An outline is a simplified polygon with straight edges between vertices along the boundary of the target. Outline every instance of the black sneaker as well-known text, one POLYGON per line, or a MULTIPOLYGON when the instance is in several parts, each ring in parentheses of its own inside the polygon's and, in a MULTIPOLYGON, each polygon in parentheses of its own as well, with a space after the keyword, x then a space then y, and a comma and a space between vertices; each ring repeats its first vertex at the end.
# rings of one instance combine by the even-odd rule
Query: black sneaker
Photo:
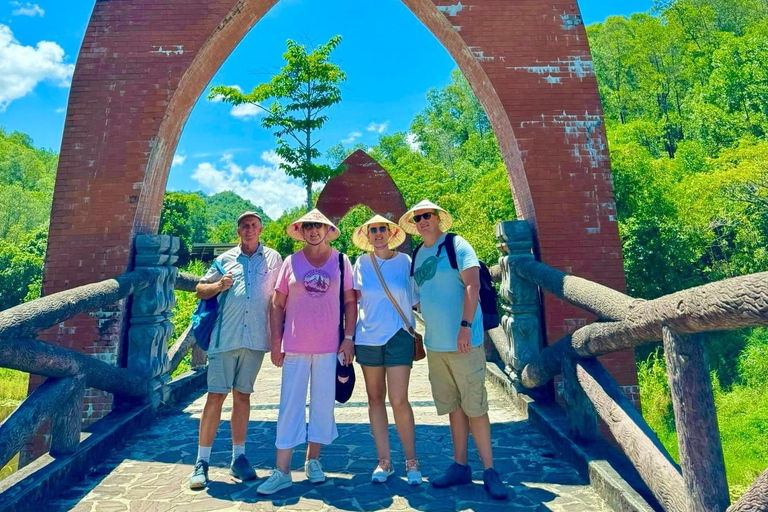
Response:
POLYGON ((189 485, 190 489, 196 490, 203 489, 207 486, 208 480, 208 475, 209 463, 203 460, 198 460, 196 464, 193 472, 191 476, 189 485))
POLYGON ((471 468, 467 465, 462 465, 455 462, 446 470, 444 474, 435 479, 430 482, 433 487, 438 488, 444 488, 471 483, 472 479, 472 473, 471 468))
POLYGON ((230 473, 231 475, 244 481, 252 480, 256 478, 256 474, 254 469, 243 454, 242 454, 232 461, 230 468, 230 473))
POLYGON ((485 469, 483 476, 484 488, 494 500, 504 500, 508 499, 508 493, 507 489, 494 468, 485 469))

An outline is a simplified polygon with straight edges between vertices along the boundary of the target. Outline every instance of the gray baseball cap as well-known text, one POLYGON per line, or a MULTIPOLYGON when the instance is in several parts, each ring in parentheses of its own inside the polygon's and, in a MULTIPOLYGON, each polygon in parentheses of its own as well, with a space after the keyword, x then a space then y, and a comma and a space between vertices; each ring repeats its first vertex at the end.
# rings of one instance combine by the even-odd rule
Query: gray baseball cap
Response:
POLYGON ((257 212, 253 211, 246 211, 238 217, 237 224, 239 226, 241 222, 244 218, 250 217, 254 217, 258 218, 260 222, 262 221, 261 217, 257 212))

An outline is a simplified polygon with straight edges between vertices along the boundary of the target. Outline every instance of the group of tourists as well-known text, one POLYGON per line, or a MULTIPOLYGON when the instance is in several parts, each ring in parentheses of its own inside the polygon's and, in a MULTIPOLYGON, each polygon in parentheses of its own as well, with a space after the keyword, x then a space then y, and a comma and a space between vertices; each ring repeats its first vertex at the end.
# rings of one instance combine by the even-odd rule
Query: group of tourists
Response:
POLYGON ((413 207, 395 223, 378 214, 354 230, 351 241, 365 252, 352 267, 348 258, 328 245, 340 235, 338 228, 316 208, 288 226, 287 234, 305 245, 285 259, 259 242, 263 226, 259 214, 247 211, 238 218, 239 245, 222 254, 196 287, 198 299, 218 297, 219 311, 208 348, 208 393, 200 424, 198 456, 189 487, 202 490, 207 485, 211 449, 220 420, 222 405, 230 390, 233 394, 231 425, 233 451, 230 473, 241 480, 255 480, 256 472, 245 456, 245 442, 250 410, 250 395, 266 352, 282 373, 279 408, 276 430, 276 462, 270 476, 256 489, 259 494, 269 495, 292 486, 290 461, 295 447, 308 443, 304 471, 309 482, 320 483, 326 479, 320 459, 321 446, 331 444, 338 436, 334 415, 337 366, 350 366, 355 358, 362 368, 368 399, 368 411, 378 459, 370 477, 373 482, 384 482, 395 472, 390 451, 385 401, 388 396, 405 457, 406 482, 419 486, 423 481, 415 448, 415 422, 408 396, 410 371, 422 341, 415 331, 414 307, 422 313, 430 384, 438 415, 449 415, 454 461, 441 476, 430 477, 431 486, 442 488, 472 483, 472 471, 468 463, 468 436, 471 431, 484 471, 484 488, 493 499, 507 499, 507 489, 494 469, 485 379, 482 314, 479 304, 479 261, 471 245, 459 236, 446 236, 454 220, 448 212, 426 199, 413 207), (423 242, 412 258, 396 250, 408 234, 422 236, 423 242), (309 390, 309 420, 307 425, 305 407, 309 390), (445 249, 446 240, 453 243, 453 251, 445 249))

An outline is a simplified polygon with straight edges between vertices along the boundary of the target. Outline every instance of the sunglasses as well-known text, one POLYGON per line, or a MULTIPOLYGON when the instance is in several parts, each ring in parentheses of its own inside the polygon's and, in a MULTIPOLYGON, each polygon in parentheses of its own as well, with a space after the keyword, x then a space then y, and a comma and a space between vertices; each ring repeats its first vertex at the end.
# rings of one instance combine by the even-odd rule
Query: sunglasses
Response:
POLYGON ((429 220, 433 215, 437 215, 436 213, 429 212, 422 214, 418 215, 414 215, 412 218, 414 223, 419 223, 422 218, 425 220, 429 220))
POLYGON ((369 233, 375 234, 376 233, 383 233, 387 232, 389 228, 386 226, 382 226, 380 227, 369 227, 369 233))
POLYGON ((314 228, 317 229, 321 229, 324 224, 319 222, 306 222, 302 224, 302 228, 306 230, 310 230, 314 228))

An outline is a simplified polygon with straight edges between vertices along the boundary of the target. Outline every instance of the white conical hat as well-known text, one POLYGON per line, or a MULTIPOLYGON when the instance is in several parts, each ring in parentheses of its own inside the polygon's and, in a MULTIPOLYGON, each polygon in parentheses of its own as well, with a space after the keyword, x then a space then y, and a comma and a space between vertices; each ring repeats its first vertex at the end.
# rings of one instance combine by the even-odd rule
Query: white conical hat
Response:
POLYGON ((330 242, 338 238, 340 233, 337 227, 323 214, 318 209, 314 209, 309 212, 288 226, 286 230, 287 234, 292 238, 299 241, 305 241, 303 234, 301 225, 305 222, 316 222, 328 225, 329 226, 329 230, 326 236, 325 240, 330 242))
POLYGON ((354 245, 363 250, 369 252, 374 250, 373 245, 368 241, 367 234, 367 225, 384 223, 389 225, 391 234, 388 244, 388 247, 393 250, 402 244, 405 240, 406 235, 403 229, 397 224, 382 216, 377 214, 360 226, 356 228, 352 236, 352 241, 354 245))
POLYGON ((421 210, 431 210, 440 212, 440 220, 439 227, 442 232, 447 232, 453 224, 453 218, 447 211, 428 200, 423 200, 414 206, 401 217, 399 221, 399 224, 407 234, 418 235, 419 233, 413 219, 414 212, 421 210))

